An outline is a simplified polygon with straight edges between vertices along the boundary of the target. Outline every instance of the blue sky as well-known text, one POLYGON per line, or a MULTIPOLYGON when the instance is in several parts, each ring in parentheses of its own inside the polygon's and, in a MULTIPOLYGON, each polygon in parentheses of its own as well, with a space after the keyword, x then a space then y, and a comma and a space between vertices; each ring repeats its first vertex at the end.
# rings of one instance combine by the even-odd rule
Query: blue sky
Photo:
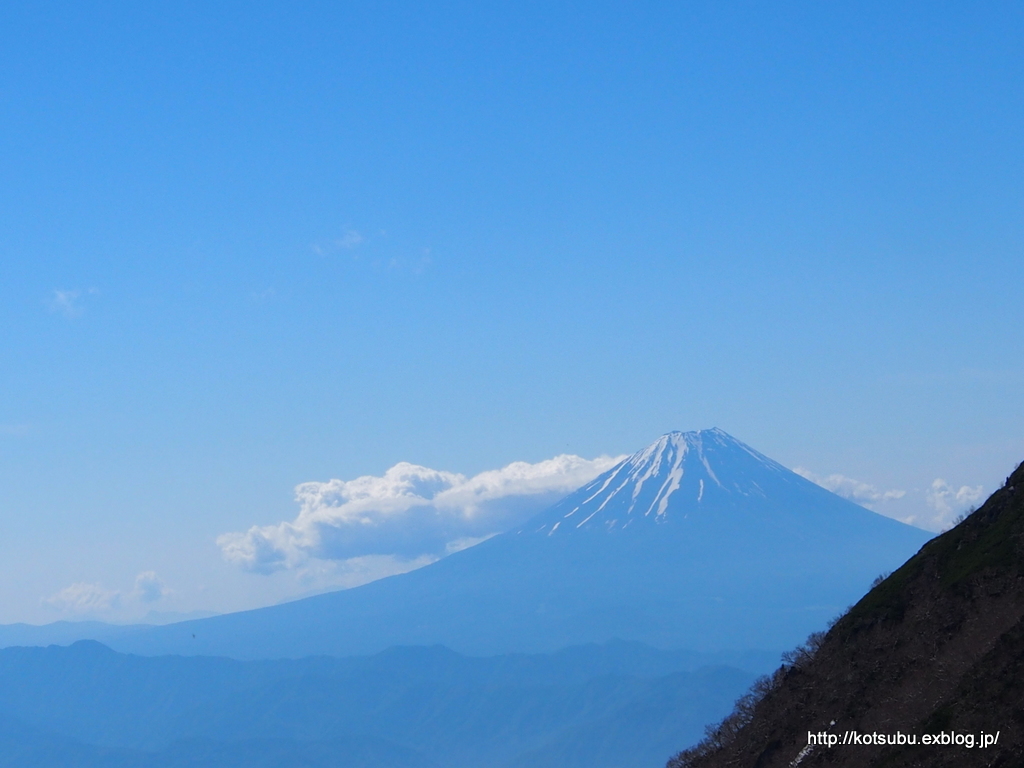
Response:
POLYGON ((886 513, 925 519, 933 481, 991 492, 1024 456, 1021 280, 1024 275, 1024 13, 1019 4, 822 4, 308 3, 59 4, 7 3, 0 12, 0 352, 0 621, 44 621, 71 616, 52 597, 74 583, 121 596, 95 615, 123 619, 142 610, 226 610, 277 601, 324 583, 243 571, 223 558, 218 536, 295 518, 297 483, 376 476, 402 461, 464 476, 568 453, 590 458, 633 452, 668 430, 719 426, 788 466, 906 493, 886 513))

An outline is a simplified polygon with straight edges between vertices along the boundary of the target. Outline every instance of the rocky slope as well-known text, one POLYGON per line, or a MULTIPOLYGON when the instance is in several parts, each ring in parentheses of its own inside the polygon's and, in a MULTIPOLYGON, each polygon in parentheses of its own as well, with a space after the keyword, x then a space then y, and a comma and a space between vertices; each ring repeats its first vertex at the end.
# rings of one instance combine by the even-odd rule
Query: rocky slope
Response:
POLYGON ((670 760, 669 768, 776 768, 824 766, 907 768, 914 766, 1024 766, 1024 465, 977 511, 951 530, 929 542, 918 554, 873 589, 824 635, 812 638, 808 646, 790 655, 789 662, 738 705, 737 712, 701 745, 670 760), (837 745, 809 744, 809 732, 838 739, 837 745), (918 744, 889 744, 890 737, 917 738, 918 744), (939 744, 922 744, 925 734, 939 737, 939 744), (985 747, 982 743, 998 734, 998 741, 985 747), (877 744, 878 733, 887 743, 877 744))

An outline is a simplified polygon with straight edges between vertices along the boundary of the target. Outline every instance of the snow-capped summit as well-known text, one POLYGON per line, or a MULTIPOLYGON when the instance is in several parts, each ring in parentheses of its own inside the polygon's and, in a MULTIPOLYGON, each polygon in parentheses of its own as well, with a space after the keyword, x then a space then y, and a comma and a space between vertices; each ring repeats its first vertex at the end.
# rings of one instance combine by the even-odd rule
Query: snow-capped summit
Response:
POLYGON ((117 640, 119 650, 147 653, 198 653, 252 658, 373 653, 393 645, 444 644, 456 650, 483 655, 513 651, 544 651, 616 638, 670 648, 715 649, 790 648, 862 595, 877 574, 896 568, 930 537, 927 533, 866 510, 811 483, 720 430, 666 434, 520 527, 422 568, 358 587, 257 610, 156 628, 117 640))
POLYGON ((805 493, 819 496, 821 489, 718 428, 704 430, 667 433, 592 481, 525 525, 520 531, 563 535, 570 530, 602 527, 607 530, 623 529, 638 524, 667 522, 674 517, 686 517, 704 508, 743 505, 805 493))

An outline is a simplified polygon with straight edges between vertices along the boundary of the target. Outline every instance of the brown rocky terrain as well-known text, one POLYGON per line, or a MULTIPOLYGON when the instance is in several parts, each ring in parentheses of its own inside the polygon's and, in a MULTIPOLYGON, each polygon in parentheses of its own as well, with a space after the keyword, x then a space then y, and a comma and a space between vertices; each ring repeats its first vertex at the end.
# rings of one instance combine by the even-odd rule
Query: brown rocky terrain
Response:
POLYGON ((900 768, 914 766, 1024 766, 1024 464, 984 504, 953 529, 933 539, 899 569, 879 583, 824 634, 811 637, 807 645, 786 657, 787 663, 737 704, 737 710, 699 745, 670 759, 668 768, 771 768, 843 766, 900 768), (918 745, 842 743, 849 733, 917 736, 918 745), (925 734, 974 742, 974 746, 919 743, 925 734), (826 733, 840 741, 835 746, 809 745, 808 733, 826 733), (996 735, 999 742, 982 747, 982 734, 996 735))

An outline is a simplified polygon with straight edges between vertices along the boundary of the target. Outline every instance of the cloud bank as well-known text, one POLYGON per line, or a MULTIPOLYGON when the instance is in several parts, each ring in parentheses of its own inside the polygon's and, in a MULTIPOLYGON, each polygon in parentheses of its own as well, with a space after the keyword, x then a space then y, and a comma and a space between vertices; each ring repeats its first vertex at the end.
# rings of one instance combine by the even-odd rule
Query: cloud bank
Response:
POLYGON ((954 515, 964 512, 970 508, 976 506, 983 496, 983 489, 981 485, 973 487, 963 485, 957 490, 944 480, 939 478, 934 480, 926 495, 929 505, 933 508, 945 519, 952 519, 954 515))
POLYGON ((820 476, 802 467, 797 467, 792 471, 840 496, 870 508, 879 503, 903 498, 907 493, 903 490, 896 489, 881 491, 874 486, 862 481, 847 477, 841 474, 833 474, 826 476, 820 476))
POLYGON ((982 486, 961 486, 957 489, 941 478, 934 480, 927 489, 914 488, 909 496, 906 491, 896 489, 883 491, 870 484, 838 474, 820 476, 802 467, 797 467, 793 471, 830 491, 872 510, 911 525, 936 532, 948 529, 953 523, 956 516, 983 501, 984 493, 982 486))
POLYGON ((153 603, 170 594, 170 590, 167 589, 161 580, 154 571, 146 571, 141 573, 136 577, 134 589, 132 595, 136 597, 141 601, 145 603, 153 603))
POLYGON ((139 574, 135 580, 134 589, 127 591, 106 589, 99 583, 76 582, 48 597, 43 599, 43 603, 63 613, 80 617, 85 616, 103 616, 133 604, 153 604, 172 593, 154 571, 146 571, 139 574))
POLYGON ((226 560, 246 570, 263 574, 303 566, 311 560, 345 561, 366 556, 388 556, 403 561, 418 560, 423 563, 474 544, 494 534, 506 531, 626 458, 601 456, 591 461, 571 454, 535 463, 515 462, 501 469, 486 471, 470 478, 405 462, 394 465, 381 476, 364 476, 348 481, 306 482, 295 488, 300 511, 293 521, 266 526, 254 526, 245 532, 225 533, 216 539, 226 560))
POLYGON ((76 582, 42 601, 62 612, 77 615, 89 615, 106 613, 120 606, 120 592, 116 590, 107 590, 100 585, 82 582, 76 582))

